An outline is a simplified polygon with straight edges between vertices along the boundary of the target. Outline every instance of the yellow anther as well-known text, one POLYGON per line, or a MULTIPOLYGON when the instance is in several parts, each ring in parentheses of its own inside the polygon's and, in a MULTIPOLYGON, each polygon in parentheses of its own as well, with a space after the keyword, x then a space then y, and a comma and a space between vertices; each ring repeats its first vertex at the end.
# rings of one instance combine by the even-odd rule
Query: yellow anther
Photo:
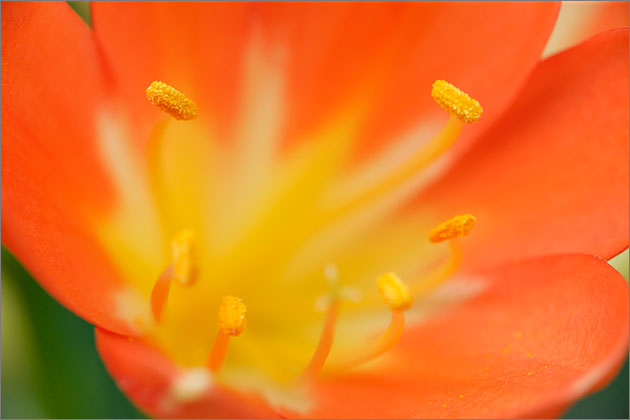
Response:
POLYGON ((145 92, 148 99, 155 106, 179 120, 189 120, 195 118, 197 114, 196 104, 182 93, 169 85, 159 81, 153 81, 145 92))
POLYGON ((392 310, 404 310, 410 308, 413 302, 407 287, 394 273, 389 272, 389 273, 384 274, 377 279, 377 283, 379 291, 383 299, 392 310))
POLYGON ((483 110, 479 102, 451 84, 443 80, 434 81, 431 95, 438 104, 452 115, 456 117, 461 121, 469 124, 474 122, 480 118, 483 110))
POLYGON ((194 284, 197 280, 198 276, 198 259, 197 252, 196 233, 190 229, 186 229, 177 233, 173 239, 172 244, 173 272, 173 279, 182 285, 186 286, 194 284))
POLYGON ((246 307, 241 298, 240 298, 229 295, 228 296, 224 296, 220 305, 218 313, 219 317, 219 326, 221 331, 226 335, 237 336, 243 332, 246 326, 246 307))
POLYGON ((436 227, 429 233, 428 238, 431 242, 436 243, 468 235, 474 227, 476 223, 476 216, 470 214, 456 216, 442 223, 436 227))

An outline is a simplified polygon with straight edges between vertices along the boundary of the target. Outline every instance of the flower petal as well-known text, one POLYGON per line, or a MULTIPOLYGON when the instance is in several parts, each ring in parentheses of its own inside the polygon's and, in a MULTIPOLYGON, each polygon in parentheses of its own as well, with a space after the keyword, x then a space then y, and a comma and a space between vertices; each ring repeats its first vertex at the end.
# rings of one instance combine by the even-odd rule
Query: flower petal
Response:
POLYGON ((2 241, 55 298, 87 320, 118 331, 129 330, 114 318, 110 292, 120 286, 119 277, 90 232, 88 219, 107 210, 113 198, 113 190, 102 165, 95 137, 96 111, 105 100, 106 90, 101 62, 87 26, 67 4, 50 2, 2 3, 2 241))
POLYGON ((229 137, 242 122, 237 116, 248 113, 247 107, 261 106, 268 113, 278 111, 283 122, 281 141, 290 143, 300 139, 351 108, 365 107, 359 136, 360 154, 371 153, 422 122, 447 118, 430 97, 431 84, 437 79, 446 78, 479 99, 490 116, 468 132, 470 138, 493 118, 509 100, 538 60, 557 15, 558 5, 547 3, 391 3, 387 2, 293 3, 201 3, 93 3, 94 28, 126 95, 135 105, 138 116, 151 111, 139 93, 153 80, 165 80, 202 102, 200 116, 207 113, 223 135, 229 137), (248 81, 256 86, 271 85, 270 73, 284 75, 275 94, 255 87, 248 91, 248 81), (268 95, 269 99, 251 102, 251 96, 268 95), (252 78, 247 66, 254 66, 256 78, 252 78), (259 62, 250 58, 261 56, 259 62), (282 62, 285 67, 273 67, 282 62))
POLYGON ((477 265, 536 255, 576 252, 594 254, 608 259, 628 247, 628 192, 629 188, 628 131, 628 29, 610 31, 541 63, 505 115, 446 176, 417 199, 416 205, 430 210, 435 225, 441 221, 437 216, 471 213, 477 215, 478 223, 474 232, 465 241, 465 255, 470 263, 477 265))
POLYGON ((147 413, 156 418, 277 418, 276 414, 261 401, 255 398, 243 395, 214 383, 211 374, 205 368, 184 370, 156 350, 138 340, 128 338, 97 328, 96 333, 97 348, 109 372, 116 381, 118 385, 135 404, 147 413))
POLYGON ((479 283, 487 287, 475 297, 443 315, 407 329, 391 356, 375 363, 372 368, 334 379, 322 380, 316 387, 317 403, 308 416, 316 417, 423 418, 529 418, 535 416, 557 415, 573 401, 603 386, 610 380, 627 357, 628 335, 628 286, 622 277, 604 261, 585 255, 567 255, 541 258, 513 263, 470 277, 457 279, 460 285, 479 283))

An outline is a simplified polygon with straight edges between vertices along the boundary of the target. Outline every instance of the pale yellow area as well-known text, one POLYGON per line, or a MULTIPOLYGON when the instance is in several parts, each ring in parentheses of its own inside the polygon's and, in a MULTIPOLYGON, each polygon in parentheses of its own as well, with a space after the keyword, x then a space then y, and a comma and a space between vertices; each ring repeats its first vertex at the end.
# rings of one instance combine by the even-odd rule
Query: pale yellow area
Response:
MULTIPOLYGON (((561 7, 559 15, 551 35, 541 57, 545 58, 572 47, 585 40, 590 34, 592 26, 601 16, 602 10, 606 5, 606 1, 563 1, 561 7)), ((626 15, 626 28, 628 25, 626 15)))
POLYGON ((609 259, 609 264, 614 268, 628 281, 629 279, 629 263, 630 253, 628 249, 622 252, 610 260, 609 259))

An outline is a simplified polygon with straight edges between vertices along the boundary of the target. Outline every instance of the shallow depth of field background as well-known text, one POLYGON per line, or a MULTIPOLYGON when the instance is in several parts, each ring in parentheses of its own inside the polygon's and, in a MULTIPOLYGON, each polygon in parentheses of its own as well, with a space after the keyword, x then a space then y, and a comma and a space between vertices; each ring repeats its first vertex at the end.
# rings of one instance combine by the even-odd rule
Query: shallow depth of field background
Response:
MULTIPOLYGON (((94 327, 74 315, 45 293, 9 252, 3 248, 1 256, 1 339, 2 343, 1 360, 1 414, 2 418, 143 418, 142 413, 135 409, 120 392, 105 370, 94 346, 94 327)), ((566 414, 566 418, 629 418, 628 361, 618 376, 605 390, 581 400, 566 414)), ((628 250, 611 262, 628 280, 628 250)), ((84 18, 89 19, 89 3, 70 3, 84 18)))

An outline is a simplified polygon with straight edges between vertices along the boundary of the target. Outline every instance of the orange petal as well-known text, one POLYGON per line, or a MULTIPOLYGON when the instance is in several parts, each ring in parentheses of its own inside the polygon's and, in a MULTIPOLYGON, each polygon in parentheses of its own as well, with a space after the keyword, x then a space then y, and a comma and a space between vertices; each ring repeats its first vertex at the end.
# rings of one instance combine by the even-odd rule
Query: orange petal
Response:
POLYGON ((100 58, 91 37, 90 29, 67 4, 51 2, 2 3, 2 241, 53 296, 69 308, 89 321, 117 331, 127 331, 126 327, 113 317, 112 293, 120 286, 120 278, 90 232, 87 220, 106 210, 113 199, 113 189, 100 162, 95 129, 97 109, 105 102, 106 92, 100 58))
POLYGON ((517 100, 498 123, 494 125, 452 171, 417 200, 416 207, 425 206, 438 216, 469 212, 476 215, 478 223, 473 234, 464 241, 465 262, 478 265, 515 258, 556 253, 577 252, 595 254, 607 259, 628 247, 628 194, 629 186, 628 133, 628 29, 608 32, 542 62, 532 75, 517 100))
POLYGON ((132 401, 146 413, 157 418, 277 418, 278 416, 259 399, 241 394, 217 384, 212 377, 208 377, 207 387, 197 381, 189 385, 185 396, 183 391, 176 392, 177 381, 181 381, 188 371, 174 363, 156 350, 138 340, 128 338, 97 328, 96 333, 97 347, 107 369, 119 386, 132 401))
POLYGON ((148 104, 142 93, 152 81, 163 81, 181 91, 197 104, 200 118, 209 120, 217 130, 225 136, 234 120, 239 98, 239 84, 245 40, 249 34, 250 20, 247 9, 243 4, 236 3, 178 2, 127 2, 123 3, 93 2, 92 7, 92 16, 95 35, 113 71, 120 95, 129 107, 130 114, 138 126, 137 140, 144 145, 156 119, 162 116, 156 109, 148 104))
MULTIPOLYGON (((160 3, 93 3, 94 29, 127 97, 134 103, 137 115, 156 115, 139 94, 153 80, 163 80, 187 93, 201 105, 199 115, 212 119, 224 137, 234 132, 241 103, 243 66, 250 47, 260 39, 265 54, 284 53, 287 65, 283 141, 291 143, 350 107, 367 106, 360 135, 360 154, 371 153, 421 122, 446 119, 446 115, 433 102, 429 94, 432 82, 443 77, 471 94, 482 103, 489 122, 511 98, 537 61, 554 24, 559 5, 547 3, 495 3, 482 5, 469 3, 391 3, 387 2, 289 3, 160 3)), ((468 132, 470 137, 488 122, 483 121, 468 132)))
POLYGON ((610 380, 627 357, 628 339, 628 286, 622 277, 604 261, 584 254, 538 258, 511 264, 474 276, 459 279, 460 288, 467 284, 485 287, 478 295, 443 315, 407 330, 389 358, 369 369, 336 379, 323 380, 316 388, 317 402, 309 417, 396 418, 522 418, 560 414, 570 403, 603 386, 610 380))

